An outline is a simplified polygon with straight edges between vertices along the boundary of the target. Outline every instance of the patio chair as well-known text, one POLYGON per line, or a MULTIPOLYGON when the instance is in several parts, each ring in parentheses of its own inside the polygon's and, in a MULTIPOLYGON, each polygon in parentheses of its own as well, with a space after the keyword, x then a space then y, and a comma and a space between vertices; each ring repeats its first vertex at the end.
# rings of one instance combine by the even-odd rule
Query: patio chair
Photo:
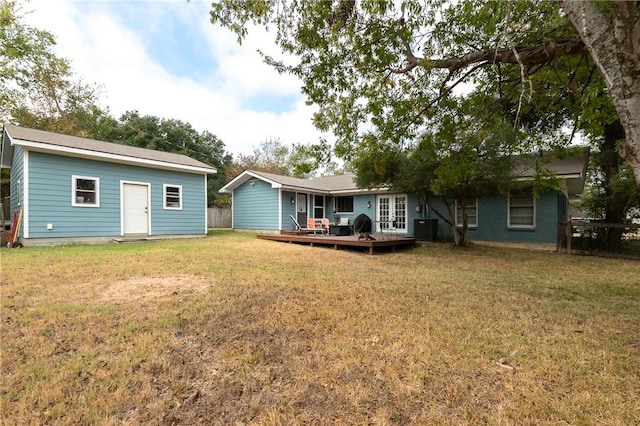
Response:
POLYGON ((322 218, 321 220, 321 224, 324 229, 326 234, 328 235, 329 234, 330 226, 330 222, 328 218, 322 218))
POLYGON ((320 232, 322 234, 326 233, 325 232, 325 228, 324 228, 320 219, 311 218, 307 218, 307 230, 311 231, 315 234, 316 232, 320 232))
POLYGON ((309 230, 306 228, 301 227, 301 226, 293 215, 289 215, 293 223, 293 228, 298 232, 304 232, 309 230))

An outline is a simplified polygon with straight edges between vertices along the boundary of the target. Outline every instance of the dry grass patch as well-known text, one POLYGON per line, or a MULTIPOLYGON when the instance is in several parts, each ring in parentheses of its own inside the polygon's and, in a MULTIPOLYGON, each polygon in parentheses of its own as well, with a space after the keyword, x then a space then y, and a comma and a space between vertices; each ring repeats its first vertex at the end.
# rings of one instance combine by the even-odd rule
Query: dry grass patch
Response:
POLYGON ((439 245, 377 256, 259 240, 249 234, 217 232, 207 239, 143 244, 2 250, 2 424, 454 424, 638 424, 640 415, 640 268, 636 262, 477 247, 461 250, 439 245))
POLYGON ((161 277, 138 277, 121 280, 110 283, 104 288, 96 299, 97 302, 134 303, 142 301, 157 300, 170 297, 179 294, 196 292, 205 290, 210 285, 210 281, 206 277, 186 275, 180 275, 161 277))

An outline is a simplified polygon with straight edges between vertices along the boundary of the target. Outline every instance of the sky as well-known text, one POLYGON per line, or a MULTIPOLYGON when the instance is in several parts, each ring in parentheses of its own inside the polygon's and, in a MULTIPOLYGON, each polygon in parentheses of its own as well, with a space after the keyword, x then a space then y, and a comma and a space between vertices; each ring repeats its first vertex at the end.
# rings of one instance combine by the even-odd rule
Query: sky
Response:
POLYGON ((264 141, 277 138, 285 144, 317 142, 320 137, 329 137, 314 129, 311 120, 315 107, 306 105, 300 90, 301 82, 293 76, 280 74, 262 62, 258 49, 277 58, 284 57, 273 41, 275 35, 255 27, 241 46, 237 44, 235 35, 227 30, 211 24, 209 20, 210 0, 31 0, 23 9, 29 12, 24 19, 30 25, 53 33, 57 41, 57 54, 70 60, 74 72, 86 83, 95 83, 101 86, 101 106, 109 108, 110 115, 118 118, 126 111, 137 110, 140 114, 180 120, 189 123, 199 132, 208 131, 218 136, 232 155, 249 154, 264 141))

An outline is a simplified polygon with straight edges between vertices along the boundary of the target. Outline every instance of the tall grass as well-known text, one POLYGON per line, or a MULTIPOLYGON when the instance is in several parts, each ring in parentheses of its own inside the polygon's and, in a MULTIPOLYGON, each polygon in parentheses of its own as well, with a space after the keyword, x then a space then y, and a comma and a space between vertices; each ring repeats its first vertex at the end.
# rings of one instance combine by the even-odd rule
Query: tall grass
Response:
POLYGON ((638 262, 481 247, 459 250, 440 244, 374 256, 358 252, 263 241, 250 234, 217 231, 206 239, 113 245, 2 250, 2 321, 1 384, 2 424, 476 424, 640 424, 640 267, 638 262))

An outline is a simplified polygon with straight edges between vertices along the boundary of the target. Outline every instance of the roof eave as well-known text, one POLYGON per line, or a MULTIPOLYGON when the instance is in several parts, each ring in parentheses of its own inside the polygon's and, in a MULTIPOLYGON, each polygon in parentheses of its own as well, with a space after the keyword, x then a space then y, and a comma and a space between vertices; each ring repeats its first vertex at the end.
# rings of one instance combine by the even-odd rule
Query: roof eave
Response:
POLYGON ((1 143, 0 168, 6 168, 10 169, 12 164, 13 155, 12 138, 10 134, 3 128, 0 135, 1 143))
POLYGON ((389 192, 392 188, 388 188, 378 188, 356 189, 347 189, 333 190, 329 191, 331 195, 351 195, 370 194, 374 194, 378 193, 389 192))
POLYGON ((270 184, 274 188, 279 188, 283 187, 281 183, 276 182, 258 174, 248 170, 245 170, 221 188, 218 192, 224 194, 232 194, 234 190, 240 186, 253 178, 258 179, 270 184))
POLYGON ((19 139, 12 139, 12 145, 22 146, 34 151, 55 154, 64 154, 68 156, 105 161, 122 164, 126 164, 154 168, 201 174, 213 174, 218 173, 216 169, 155 160, 141 158, 109 153, 101 152, 50 144, 19 139))
MULTIPOLYGON (((555 176, 561 179, 567 180, 570 179, 584 179, 584 178, 583 174, 579 173, 573 173, 569 174, 556 174, 555 176)), ((534 180, 534 176, 520 176, 515 178, 516 181, 527 181, 534 180)))

